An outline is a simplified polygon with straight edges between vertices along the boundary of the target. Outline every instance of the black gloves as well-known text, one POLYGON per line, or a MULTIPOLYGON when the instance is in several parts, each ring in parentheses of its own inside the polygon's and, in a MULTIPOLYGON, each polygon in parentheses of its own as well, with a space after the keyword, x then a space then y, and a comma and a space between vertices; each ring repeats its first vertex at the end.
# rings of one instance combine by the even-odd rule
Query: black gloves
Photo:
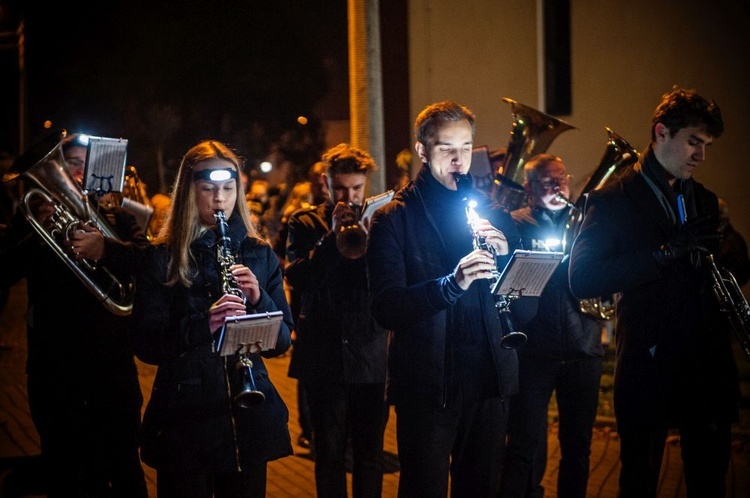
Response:
POLYGON ((691 255, 694 251, 704 249, 703 244, 712 240, 717 240, 721 237, 718 231, 719 221, 709 215, 691 220, 680 226, 677 233, 668 241, 653 253, 656 261, 659 267, 664 267, 691 255))

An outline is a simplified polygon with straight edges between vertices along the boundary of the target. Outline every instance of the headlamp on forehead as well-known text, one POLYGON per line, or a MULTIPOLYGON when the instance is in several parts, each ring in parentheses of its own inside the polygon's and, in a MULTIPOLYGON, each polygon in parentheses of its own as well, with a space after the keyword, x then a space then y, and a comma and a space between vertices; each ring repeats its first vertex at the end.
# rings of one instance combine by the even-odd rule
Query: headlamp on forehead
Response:
POLYGON ((216 169, 206 169, 199 171, 193 171, 193 181, 201 180, 219 182, 237 178, 237 172, 230 168, 220 168, 216 169))

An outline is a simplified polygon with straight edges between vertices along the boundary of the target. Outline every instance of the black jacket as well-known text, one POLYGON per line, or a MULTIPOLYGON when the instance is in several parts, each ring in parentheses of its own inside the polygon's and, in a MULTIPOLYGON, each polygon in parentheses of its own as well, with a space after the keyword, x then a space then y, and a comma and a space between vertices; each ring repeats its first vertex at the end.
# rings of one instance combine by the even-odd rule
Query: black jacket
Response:
POLYGON ((294 353, 290 365, 289 375, 306 381, 334 383, 385 383, 386 369, 387 331, 372 319, 368 294, 365 258, 349 259, 342 257, 337 248, 335 234, 329 232, 332 221, 333 204, 328 203, 297 211, 289 219, 286 253, 288 263, 285 269, 288 284, 300 295, 301 307, 297 325, 294 353))
MULTIPOLYGON (((573 244, 570 265, 570 286, 576 297, 585 298, 620 292, 616 332, 615 409, 619 426, 643 424, 659 428, 671 427, 688 417, 701 421, 736 419, 739 395, 737 371, 731 345, 731 330, 713 295, 705 262, 695 258, 686 258, 664 268, 658 266, 653 252, 671 238, 679 229, 644 178, 643 170, 657 172, 664 170, 649 149, 642 162, 616 182, 599 191, 589 192, 581 230, 573 244)), ((683 191, 687 201, 688 214, 691 219, 706 216, 718 222, 718 201, 716 195, 694 180, 683 181, 683 191)), ((676 213, 675 195, 667 190, 665 177, 652 173, 676 213)), ((709 248, 716 254, 719 248, 714 245, 709 248)))
POLYGON ((241 386, 235 355, 223 357, 215 350, 215 338, 209 329, 208 309, 222 294, 221 280, 216 257, 216 233, 208 229, 190 246, 197 265, 190 287, 166 285, 167 246, 151 246, 144 260, 144 271, 139 275, 133 314, 137 356, 146 363, 158 365, 151 396, 144 415, 142 453, 143 461, 157 470, 210 473, 236 471, 246 466, 280 458, 292 454, 288 426, 288 410, 272 383, 261 356, 274 357, 284 353, 290 346, 291 315, 284 293, 281 270, 276 256, 269 245, 261 240, 247 237, 241 220, 235 212, 229 219, 228 234, 233 243, 236 262, 248 266, 258 278, 262 298, 255 309, 248 308, 248 313, 281 310, 284 314, 275 349, 250 355, 256 387, 267 396, 263 403, 238 411, 232 410, 232 400, 241 386))
MULTIPOLYGON (((536 301, 536 313, 533 319, 523 325, 522 331, 529 337, 519 353, 524 355, 543 356, 559 360, 572 360, 580 358, 601 357, 603 353, 600 324, 596 319, 580 311, 579 302, 571 293, 568 281, 568 271, 569 257, 566 255, 546 285, 540 297, 521 298, 536 301)), ((539 251, 561 251, 560 247, 547 245, 549 239, 563 240, 570 207, 555 213, 541 208, 529 209, 536 223, 524 220, 517 223, 524 249, 539 251)))
MULTIPOLYGON (((446 244, 445 237, 453 234, 441 233, 433 216, 427 210, 423 196, 427 182, 434 181, 425 165, 417 179, 396 194, 392 201, 377 211, 372 220, 366 257, 373 316, 383 326, 394 332, 389 348, 388 375, 388 400, 397 404, 401 396, 419 399, 435 406, 445 406, 455 370, 453 342, 458 334, 477 333, 484 336, 482 340, 489 345, 495 385, 503 396, 515 393, 518 385, 516 352, 500 347, 501 324, 487 280, 474 282, 468 291, 478 297, 474 301, 482 312, 472 318, 477 330, 470 330, 455 323, 452 311, 453 305, 444 292, 445 278, 454 271, 456 263, 448 255, 467 254, 471 251, 471 236, 462 207, 456 206, 456 233, 464 238, 460 249, 446 244)), ((506 234, 511 252, 520 246, 517 230, 511 216, 499 210, 485 212, 481 206, 478 211, 506 234)), ((501 269, 509 257, 500 257, 498 263, 501 269)))

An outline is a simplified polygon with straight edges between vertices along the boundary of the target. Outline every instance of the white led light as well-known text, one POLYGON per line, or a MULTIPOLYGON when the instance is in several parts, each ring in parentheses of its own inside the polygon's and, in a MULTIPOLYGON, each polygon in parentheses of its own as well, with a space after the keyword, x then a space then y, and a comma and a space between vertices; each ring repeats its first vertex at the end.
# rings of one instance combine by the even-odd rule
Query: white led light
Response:
POLYGON ((231 171, 226 169, 218 169, 211 171, 208 178, 212 181, 225 181, 231 179, 231 171))

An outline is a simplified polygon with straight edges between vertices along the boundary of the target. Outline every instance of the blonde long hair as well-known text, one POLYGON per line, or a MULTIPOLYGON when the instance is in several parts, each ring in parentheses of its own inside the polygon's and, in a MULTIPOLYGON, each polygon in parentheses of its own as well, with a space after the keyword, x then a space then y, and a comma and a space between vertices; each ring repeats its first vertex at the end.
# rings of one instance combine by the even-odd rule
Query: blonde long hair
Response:
POLYGON ((259 238, 258 232, 251 220, 244 196, 240 178, 243 163, 230 148, 221 142, 213 140, 205 140, 192 147, 183 158, 172 188, 171 203, 163 225, 154 243, 167 245, 169 253, 167 268, 167 285, 181 284, 187 287, 191 286, 190 264, 194 259, 190 249, 191 243, 200 237, 206 228, 201 221, 195 198, 195 185, 193 181, 193 168, 197 163, 216 158, 232 162, 238 174, 235 179, 237 195, 233 210, 240 215, 249 237, 259 238))

